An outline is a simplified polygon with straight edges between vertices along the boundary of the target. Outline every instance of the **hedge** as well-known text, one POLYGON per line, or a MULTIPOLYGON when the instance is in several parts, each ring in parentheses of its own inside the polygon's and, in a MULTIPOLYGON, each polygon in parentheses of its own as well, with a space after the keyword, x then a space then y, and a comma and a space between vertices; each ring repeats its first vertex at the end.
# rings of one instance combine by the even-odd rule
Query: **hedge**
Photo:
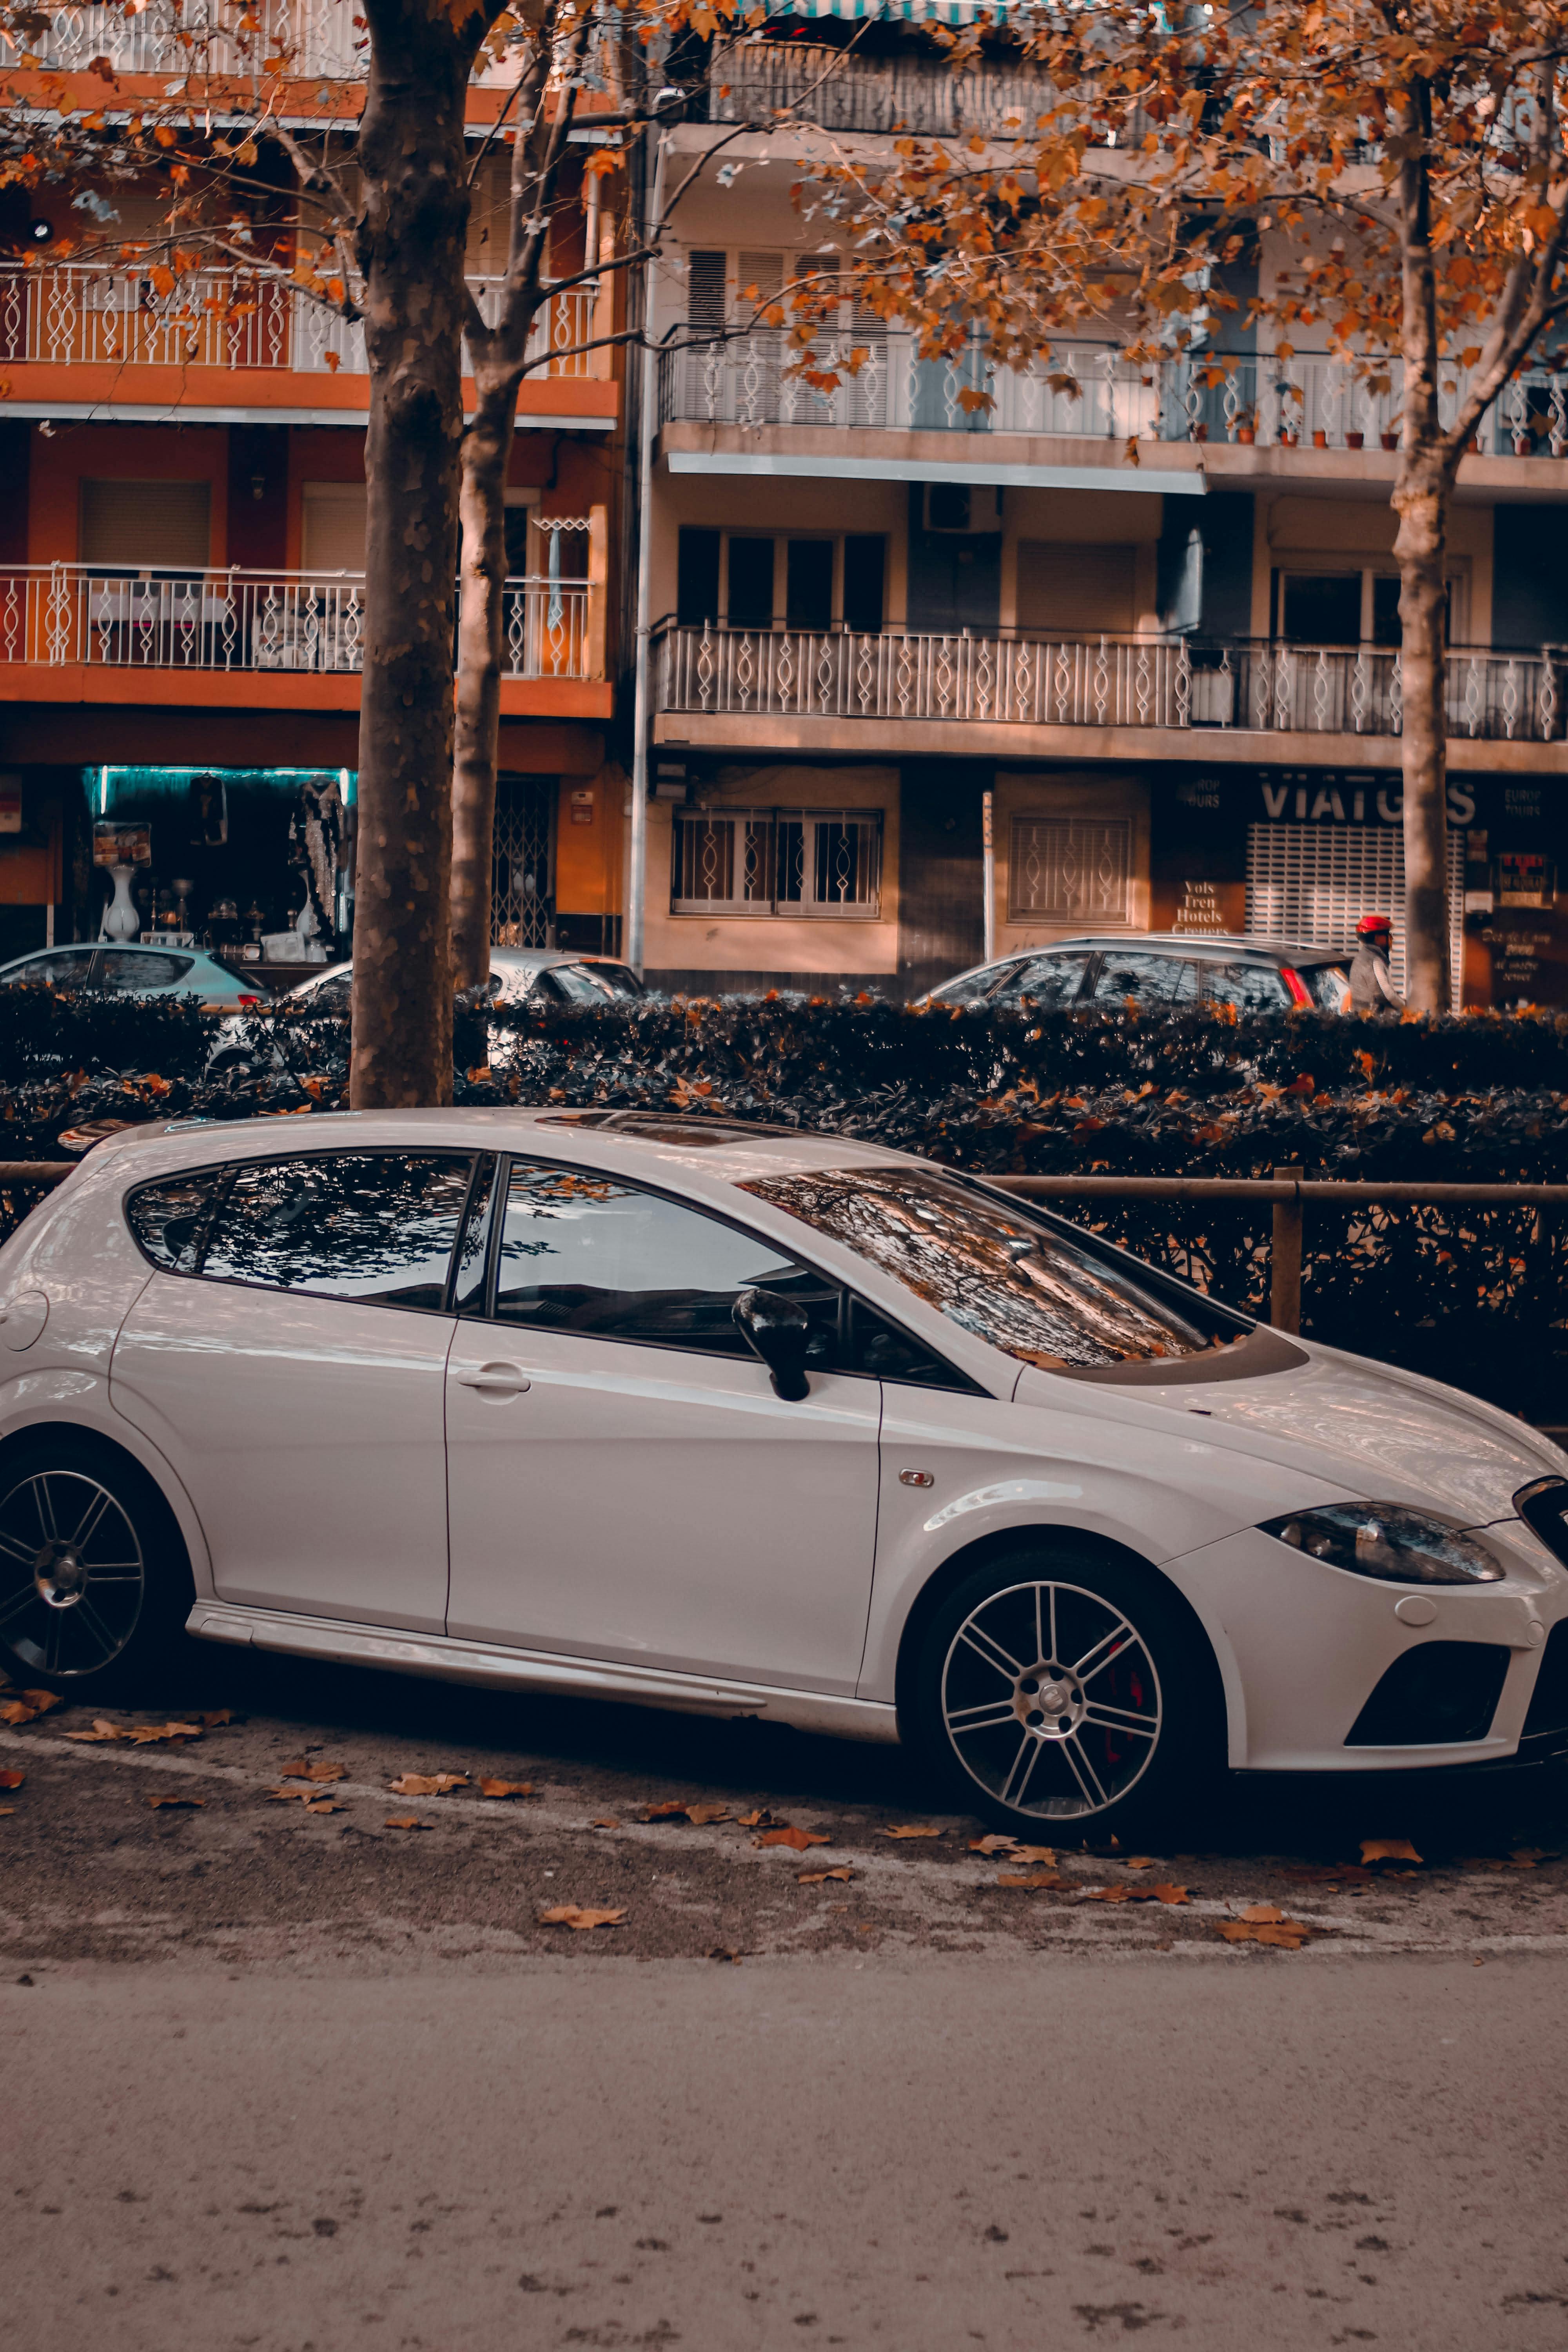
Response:
MULTIPOLYGON (((1227 1019, 1215 1007, 1156 1017, 1129 1010, 1037 1013, 1027 1008, 913 1011, 876 1001, 769 996, 491 1011, 460 1018, 457 1100, 675 1109, 826 1130, 988 1173, 1263 1174, 1296 1163, 1310 1176, 1568 1182, 1568 1017, 1548 1014, 1349 1020, 1311 1013, 1227 1019)), ((1538 1419, 1568 1418, 1568 1324, 1562 1305, 1568 1222, 1520 1211, 1322 1212, 1309 1211, 1302 1323, 1316 1337, 1474 1386, 1538 1419)), ((0 1099, 10 1125, 0 1157, 53 1156, 59 1129, 92 1117, 265 1116, 338 1108, 347 1077, 346 1023, 328 1015, 270 1013, 246 1024, 259 1054, 258 1072, 207 1079, 211 1026, 192 1006, 12 989, 0 997, 0 1099)), ((1268 1214, 1242 1203, 1170 1207, 1127 1203, 1093 1215, 1095 1225, 1247 1307, 1267 1304, 1268 1214)))

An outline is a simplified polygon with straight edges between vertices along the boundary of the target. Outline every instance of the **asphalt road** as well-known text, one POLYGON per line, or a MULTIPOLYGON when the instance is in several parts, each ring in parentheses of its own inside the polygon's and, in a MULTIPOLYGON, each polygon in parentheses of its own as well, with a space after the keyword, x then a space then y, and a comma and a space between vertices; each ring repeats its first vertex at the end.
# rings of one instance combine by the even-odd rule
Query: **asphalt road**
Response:
POLYGON ((777 2346, 1058 2346, 1183 2328, 1198 2347, 1455 2346, 1560 2352, 1568 2340, 1563 2004, 1568 1981, 1568 1795, 1556 1777, 1427 1790, 1240 1783, 1179 1853, 1142 1856, 1056 1846, 1054 1862, 975 1850, 983 1824, 935 1811, 899 1753, 581 1703, 533 1702, 214 1652, 192 1685, 104 1716, 118 1733, 230 1713, 188 1739, 78 1738, 92 1714, 60 1708, 1 1730, 0 1894, 0 2011, 6 2125, 0 2137, 0 2311, 22 2352, 80 2346, 338 2352, 338 2347, 777 2346), (625 1915, 592 1929, 542 1923, 560 1906, 625 1915), (404 1775, 463 1776, 444 1792, 393 1789, 404 1775), (1406 1841, 1415 1853, 1362 1862, 1363 1840, 1406 1841), (482 1777, 529 1784, 531 1796, 483 1797, 482 1777), (723 1818, 644 1817, 675 1801, 723 1818), (813 1843, 755 1843, 787 1823, 813 1843))

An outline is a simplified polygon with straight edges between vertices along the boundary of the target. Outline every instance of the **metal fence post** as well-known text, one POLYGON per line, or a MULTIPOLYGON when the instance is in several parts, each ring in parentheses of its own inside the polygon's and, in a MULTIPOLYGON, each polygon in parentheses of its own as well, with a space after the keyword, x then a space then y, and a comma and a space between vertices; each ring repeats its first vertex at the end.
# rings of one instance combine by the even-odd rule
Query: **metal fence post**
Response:
POLYGON ((1276 1166, 1273 1171, 1275 1181, 1288 1181, 1298 1187, 1290 1201, 1275 1201, 1272 1216, 1270 1322, 1276 1328, 1291 1333, 1300 1333, 1303 1224, 1303 1211, 1300 1190, 1302 1168, 1299 1165, 1276 1166))

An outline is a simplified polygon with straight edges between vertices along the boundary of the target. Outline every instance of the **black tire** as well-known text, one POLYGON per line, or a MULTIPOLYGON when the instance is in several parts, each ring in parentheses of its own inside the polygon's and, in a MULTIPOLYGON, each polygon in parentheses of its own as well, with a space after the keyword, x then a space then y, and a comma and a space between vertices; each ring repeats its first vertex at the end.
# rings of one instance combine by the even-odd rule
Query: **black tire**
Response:
POLYGON ((0 1459, 0 1664, 14 1684, 44 1687, 87 1703, 139 1694, 177 1652, 195 1594, 187 1555, 174 1515, 153 1478, 111 1445, 92 1437, 60 1432, 32 1438, 0 1459))
POLYGON ((1225 1765, 1224 1696, 1213 1654, 1174 1593, 1152 1568, 1068 1537, 1028 1544, 986 1560, 940 1601, 919 1640, 901 1709, 903 1732, 959 1809, 973 1811, 1026 1841, 1152 1843, 1178 1825, 1190 1843, 1198 1809, 1211 1801, 1225 1765))

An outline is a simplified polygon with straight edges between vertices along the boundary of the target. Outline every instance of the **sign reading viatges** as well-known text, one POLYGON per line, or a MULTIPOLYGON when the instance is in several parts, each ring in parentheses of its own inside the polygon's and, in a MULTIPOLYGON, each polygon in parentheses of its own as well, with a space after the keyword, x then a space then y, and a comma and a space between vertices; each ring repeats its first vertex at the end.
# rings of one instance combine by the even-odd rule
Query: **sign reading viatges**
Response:
MULTIPOLYGON (((1403 791, 1399 785, 1384 784, 1371 776, 1326 777, 1321 773, 1299 780, 1287 775, 1258 779, 1264 814, 1269 822, 1400 824, 1403 818, 1403 791)), ((1474 793, 1451 782, 1447 787, 1447 823, 1455 828, 1471 824, 1477 810, 1474 793)))

